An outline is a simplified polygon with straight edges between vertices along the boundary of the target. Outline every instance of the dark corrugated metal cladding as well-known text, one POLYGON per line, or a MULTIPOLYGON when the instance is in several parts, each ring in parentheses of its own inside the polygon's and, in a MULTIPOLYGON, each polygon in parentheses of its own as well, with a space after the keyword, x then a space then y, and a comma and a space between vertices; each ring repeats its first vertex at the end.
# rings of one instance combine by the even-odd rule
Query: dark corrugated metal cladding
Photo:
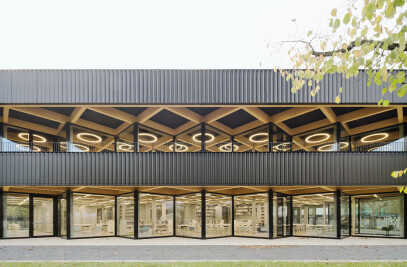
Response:
POLYGON ((406 182, 401 179, 394 179, 389 175, 393 170, 404 169, 407 158, 407 154, 403 153, 53 153, 52 153, 2 153, 0 159, 0 185, 113 185, 127 185, 131 186, 146 185, 270 185, 278 186, 289 185, 401 185, 406 182))
MULTIPOLYGON (((310 90, 315 88, 315 83, 311 86, 306 85, 295 94, 291 93, 292 84, 279 74, 271 70, 1 70, 0 75, 0 103, 9 104, 48 104, 86 103, 115 104, 293 104, 316 103, 333 103, 336 96, 340 94, 342 103, 365 103, 376 104, 381 97, 381 89, 387 86, 384 82, 380 87, 374 84, 367 86, 367 75, 363 71, 356 77, 345 79, 341 74, 327 74, 320 84, 321 90, 314 98, 310 94, 310 90), (338 92, 343 86, 343 94, 338 92)), ((394 93, 387 96, 391 103, 407 103, 407 96, 400 98, 394 93)))

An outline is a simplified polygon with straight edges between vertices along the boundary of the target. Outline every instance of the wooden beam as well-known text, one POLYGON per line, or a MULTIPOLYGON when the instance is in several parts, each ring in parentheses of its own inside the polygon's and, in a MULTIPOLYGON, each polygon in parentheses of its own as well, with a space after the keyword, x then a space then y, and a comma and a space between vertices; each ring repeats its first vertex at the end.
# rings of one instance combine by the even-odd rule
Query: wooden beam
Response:
POLYGON ((351 129, 352 133, 352 135, 354 135, 365 132, 371 131, 376 129, 383 128, 391 126, 398 124, 398 118, 393 118, 381 121, 380 121, 362 126, 351 129))
POLYGON ((111 135, 115 135, 116 134, 116 130, 109 127, 104 126, 99 124, 81 119, 80 119, 76 121, 76 124, 80 126, 89 128, 97 131, 111 135))
POLYGON ((150 120, 142 122, 144 123, 142 124, 151 128, 158 130, 172 136, 174 135, 174 129, 172 129, 168 127, 163 125, 150 120))
POLYGON ((346 122, 342 123, 341 123, 344 128, 349 135, 352 135, 352 131, 349 127, 346 122))
POLYGON ((83 113, 86 109, 85 107, 76 107, 72 113, 69 118, 69 122, 74 123, 76 123, 80 118, 83 113))
POLYGON ((328 107, 321 107, 320 109, 328 119, 331 123, 335 123, 337 122, 337 118, 335 113, 333 112, 332 108, 328 107))
POLYGON ((403 111, 403 107, 397 107, 398 123, 403 123, 404 119, 403 111))
POLYGON ((274 123, 277 123, 282 122, 289 119, 305 114, 315 110, 319 108, 317 107, 301 107, 297 108, 292 108, 290 109, 277 114, 270 117, 270 121, 274 123))
POLYGON ((59 113, 40 108, 32 107, 31 108, 27 107, 23 108, 19 107, 12 107, 11 109, 21 112, 25 113, 39 117, 54 121, 61 123, 65 123, 69 121, 69 117, 59 113))
POLYGON ((167 107, 166 109, 174 113, 191 121, 195 123, 199 123, 203 122, 204 118, 198 114, 186 108, 182 107, 167 107))
POLYGON ((146 122, 147 121, 152 117, 164 109, 163 107, 151 107, 149 108, 148 108, 142 112, 137 116, 137 122, 142 123, 146 122))
POLYGON ((395 109, 393 108, 376 107, 374 108, 365 108, 348 113, 345 114, 337 117, 337 121, 342 122, 347 122, 357 120, 362 118, 367 117, 381 113, 391 110, 395 109))
POLYGON ((292 129, 288 127, 285 123, 281 122, 277 122, 279 123, 275 123, 275 125, 284 131, 288 134, 292 136, 293 134, 293 133, 292 129))
POLYGON ((81 187, 71 188, 72 193, 73 192, 76 192, 86 188, 88 186, 79 186, 81 187))
POLYGON ((3 121, 4 123, 8 123, 9 121, 9 107, 4 107, 3 112, 3 121))
POLYGON ((12 118, 9 118, 9 124, 20 127, 28 129, 35 130, 40 132, 47 133, 52 135, 56 135, 58 134, 57 129, 52 128, 29 122, 24 121, 12 118))
POLYGON ((293 135, 295 135, 303 133, 316 129, 327 126, 331 124, 329 120, 327 119, 324 119, 311 123, 305 125, 292 129, 293 133, 293 135))
POLYGON ((89 109, 94 111, 105 115, 111 117, 121 120, 130 124, 131 124, 137 121, 138 120, 136 116, 132 115, 117 109, 109 107, 105 107, 101 108, 102 107, 90 107, 89 109))
POLYGON ((230 135, 234 135, 234 130, 228 127, 223 124, 216 121, 214 121, 210 123, 210 127, 211 126, 220 130, 230 135))
POLYGON ((192 121, 188 122, 180 126, 174 130, 174 135, 177 135, 185 131, 198 125, 198 124, 192 121))
POLYGON ((204 122, 209 123, 215 122, 215 121, 232 113, 240 109, 240 107, 222 107, 208 114, 204 117, 204 122))
POLYGON ((10 187, 8 186, 3 186, 3 191, 5 192, 9 191, 10 187))
POLYGON ((128 128, 131 124, 127 122, 125 122, 119 126, 116 130, 115 136, 116 135, 118 135, 119 134, 128 128))
POLYGON ((258 120, 256 120, 241 126, 234 129, 233 130, 233 135, 236 135, 243 132, 256 128, 262 125, 264 125, 264 123, 258 120))
POLYGON ((243 110, 244 110, 254 117, 260 121, 264 124, 269 123, 270 121, 270 116, 268 115, 260 109, 256 107, 244 107, 243 110))

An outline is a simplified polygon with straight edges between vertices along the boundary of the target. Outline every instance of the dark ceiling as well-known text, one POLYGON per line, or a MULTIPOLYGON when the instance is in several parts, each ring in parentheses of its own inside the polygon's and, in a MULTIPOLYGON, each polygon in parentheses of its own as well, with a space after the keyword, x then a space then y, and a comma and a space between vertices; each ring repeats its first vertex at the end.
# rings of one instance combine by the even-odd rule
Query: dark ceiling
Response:
POLYGON ((242 109, 241 109, 228 115, 222 118, 217 120, 219 122, 232 129, 234 129, 241 126, 256 120, 257 119, 242 109))
POLYGON ((50 120, 32 115, 14 110, 10 108, 9 113, 9 117, 24 121, 25 121, 37 124, 55 129, 56 129, 59 127, 60 123, 50 120))
POLYGON ((74 107, 44 107, 42 108, 50 111, 51 111, 68 116, 70 116, 74 110, 74 107))
POLYGON ((151 118, 150 119, 150 120, 163 125, 172 129, 175 129, 190 121, 174 113, 164 109, 151 118))
POLYGON ((118 107, 114 108, 119 110, 135 116, 137 116, 145 110, 148 108, 145 107, 118 107))
POLYGON ((287 125, 287 126, 291 128, 295 128, 314 122, 321 120, 326 118, 322 111, 319 109, 317 109, 315 110, 302 115, 289 119, 283 122, 287 125))
POLYGON ((202 116, 205 116, 214 111, 218 109, 219 108, 205 107, 188 107, 190 108, 186 108, 202 116))
POLYGON ((82 119, 89 121, 108 127, 115 129, 120 126, 123 122, 122 121, 109 116, 87 109, 82 115, 81 118, 82 119))
POLYGON ((349 127, 351 129, 362 126, 372 123, 388 119, 397 117, 397 110, 392 110, 374 115, 356 120, 348 122, 347 124, 349 127))

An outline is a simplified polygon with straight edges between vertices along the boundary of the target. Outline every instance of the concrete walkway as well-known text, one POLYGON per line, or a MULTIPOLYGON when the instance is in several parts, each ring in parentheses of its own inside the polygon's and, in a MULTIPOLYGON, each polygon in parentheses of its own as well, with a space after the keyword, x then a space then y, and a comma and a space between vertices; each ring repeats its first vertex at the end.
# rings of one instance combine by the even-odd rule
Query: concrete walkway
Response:
POLYGON ((407 261, 407 240, 384 238, 362 238, 352 237, 341 240, 292 237, 272 240, 264 239, 240 238, 235 237, 204 240, 172 237, 168 238, 134 240, 112 237, 114 238, 100 238, 73 240, 66 240, 58 238, 43 238, 4 240, 0 240, 0 261, 131 261, 199 261, 222 260, 289 260, 304 261, 315 260, 342 261, 346 260, 361 261, 389 260, 396 261, 407 261))

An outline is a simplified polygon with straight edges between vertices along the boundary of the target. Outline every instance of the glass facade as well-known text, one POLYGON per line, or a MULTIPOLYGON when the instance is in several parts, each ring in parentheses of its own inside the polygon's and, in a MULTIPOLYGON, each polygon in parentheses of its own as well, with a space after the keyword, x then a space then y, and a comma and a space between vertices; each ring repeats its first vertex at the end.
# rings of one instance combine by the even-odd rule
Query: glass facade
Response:
POLYGON ((206 215, 206 237, 211 237, 232 236, 232 196, 210 193, 205 193, 206 215))
POLYGON ((176 209, 176 229, 175 236, 198 237, 202 237, 202 213, 201 209, 202 205, 202 193, 194 193, 192 194, 188 194, 175 197, 176 209))
POLYGON ((29 194, 7 193, 3 193, 3 238, 29 237, 29 194))
POLYGON ((138 228, 138 237, 141 238, 148 237, 169 236, 173 236, 173 217, 174 219, 173 209, 174 197, 172 196, 155 194, 143 193, 139 193, 138 214, 139 223, 138 228))
POLYGON ((54 220, 54 199, 50 197, 33 197, 33 236, 52 236, 54 231, 53 227, 54 225, 53 218, 54 220))
POLYGON ((269 218, 268 214, 269 208, 269 200, 268 193, 260 193, 258 194, 239 195, 234 197, 234 232, 235 236, 269 237, 269 218))
POLYGON ((404 228, 404 196, 398 193, 391 194, 378 194, 366 195, 352 196, 351 200, 352 202, 352 235, 372 236, 403 237, 405 229, 404 228))
POLYGON ((68 192, 56 196, 7 192, 0 192, 1 200, 1 210, 3 218, 0 238, 14 238, 56 236, 67 238, 83 238, 88 237, 115 236, 131 238, 142 238, 174 236, 204 238, 235 236, 267 238, 294 236, 337 238, 351 236, 405 237, 405 204, 407 197, 399 193, 383 193, 359 195, 348 195, 342 192, 316 193, 295 196, 274 192, 253 193, 234 196, 210 192, 190 193, 176 196, 142 192, 133 192, 115 196, 86 193, 68 192))
POLYGON ((334 237, 337 237, 337 215, 335 193, 325 193, 323 194, 301 195, 293 196, 293 235, 300 236, 334 237))
POLYGON ((75 238, 80 237, 115 236, 115 197, 108 195, 102 195, 79 193, 73 193, 71 199, 71 237, 75 238))
POLYGON ((130 237, 130 238, 134 237, 134 214, 135 202, 134 193, 122 194, 124 195, 117 196, 117 235, 124 237, 130 237))

